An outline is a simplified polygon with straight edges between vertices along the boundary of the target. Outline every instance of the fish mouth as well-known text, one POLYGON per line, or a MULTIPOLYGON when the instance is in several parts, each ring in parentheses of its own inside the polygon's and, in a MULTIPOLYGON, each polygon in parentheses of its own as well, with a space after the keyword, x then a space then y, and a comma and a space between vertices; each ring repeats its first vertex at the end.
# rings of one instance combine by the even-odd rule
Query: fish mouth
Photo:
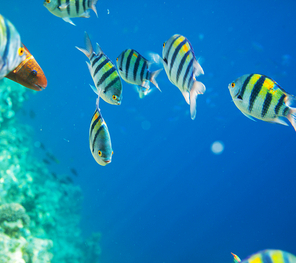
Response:
POLYGON ((105 160, 103 161, 107 164, 111 163, 111 160, 105 160))

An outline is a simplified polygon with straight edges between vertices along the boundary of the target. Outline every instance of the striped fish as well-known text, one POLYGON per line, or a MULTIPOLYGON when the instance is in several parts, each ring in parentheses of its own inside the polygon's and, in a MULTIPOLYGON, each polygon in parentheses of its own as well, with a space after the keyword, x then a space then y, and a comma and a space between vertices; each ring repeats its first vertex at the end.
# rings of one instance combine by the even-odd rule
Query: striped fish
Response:
POLYGON ((204 74, 203 70, 200 65, 196 59, 193 49, 189 41, 183 36, 176 34, 163 44, 163 49, 162 54, 163 64, 167 75, 172 84, 178 87, 184 97, 186 101, 190 106, 190 110, 191 118, 195 120, 196 112, 196 101, 197 95, 204 93, 206 89, 203 83, 199 82, 195 78, 201 74, 204 74))
POLYGON ((234 257, 234 262, 249 263, 296 263, 296 257, 292 254, 281 250, 277 250, 267 249, 268 250, 263 250, 256 253, 252 255, 241 261, 239 257, 235 254, 231 253, 234 257))
POLYGON ((0 14, 0 79, 4 78, 8 74, 13 70, 26 58, 25 51, 21 43, 20 36, 16 29, 10 21, 6 19, 0 14))
POLYGON ((86 49, 84 49, 77 47, 76 48, 85 54, 89 59, 90 63, 87 62, 88 67, 96 87, 97 91, 101 90, 100 97, 105 101, 110 104, 117 105, 121 105, 122 95, 122 83, 115 66, 112 62, 102 51, 99 45, 97 43, 97 53, 94 52, 91 43, 90 39, 87 33, 85 31, 85 37, 86 49))
POLYGON ((44 0, 44 5, 50 12, 56 16, 61 18, 66 22, 71 23, 69 24, 75 25, 70 18, 81 17, 88 18, 90 17, 89 10, 90 8, 94 11, 97 16, 96 4, 98 0, 44 0))
POLYGON ((264 75, 256 74, 247 74, 240 77, 228 85, 229 90, 234 102, 237 107, 244 115, 253 120, 253 117, 265 121, 273 123, 278 123, 284 125, 288 125, 282 118, 286 118, 290 121, 296 132, 296 108, 290 108, 292 101, 296 99, 294 96, 287 93, 280 87, 278 83, 264 75))
POLYGON ((108 165, 106 164, 111 163, 113 151, 112 150, 111 139, 107 125, 102 116, 101 112, 99 108, 99 97, 100 99, 99 95, 96 104, 96 109, 92 117, 89 132, 89 140, 90 150, 93 156, 97 163, 103 166, 108 165))
POLYGON ((156 78, 162 69, 152 72, 148 69, 151 63, 136 51, 132 49, 127 49, 122 52, 116 60, 117 67, 119 71, 120 77, 128 83, 139 86, 148 90, 150 86, 149 82, 153 83, 157 88, 161 91, 156 81, 156 78))

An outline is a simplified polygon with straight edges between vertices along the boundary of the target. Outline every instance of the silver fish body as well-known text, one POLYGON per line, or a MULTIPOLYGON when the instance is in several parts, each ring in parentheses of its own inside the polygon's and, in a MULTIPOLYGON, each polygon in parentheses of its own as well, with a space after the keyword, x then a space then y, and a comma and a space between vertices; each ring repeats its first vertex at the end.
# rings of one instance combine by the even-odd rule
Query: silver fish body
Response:
POLYGON ((110 104, 117 105, 121 105, 122 95, 122 83, 115 66, 112 62, 102 51, 99 45, 97 43, 97 50, 98 51, 94 52, 92 47, 91 42, 86 32, 85 33, 86 50, 78 47, 75 47, 85 54, 89 59, 90 63, 87 62, 87 64, 97 90, 98 92, 100 89, 100 97, 105 101, 110 104))
POLYGON ((199 82, 195 78, 201 74, 204 74, 203 70, 198 62, 196 58, 192 47, 189 41, 183 36, 177 34, 174 35, 168 40, 163 44, 162 56, 164 68, 168 77, 172 84, 178 87, 184 97, 186 101, 190 106, 190 110, 191 118, 195 120, 196 112, 196 101, 197 95, 204 93, 206 89, 203 83, 199 82))
POLYGON ((18 32, 12 23, 1 15, 0 16, 0 79, 4 78, 4 77, 18 66, 21 62, 25 60, 26 57, 24 48, 21 43, 21 39, 18 32))
POLYGON ((111 139, 107 125, 103 118, 100 110, 98 104, 99 106, 99 97, 97 100, 97 107, 92 117, 89 132, 89 140, 90 150, 93 156, 97 163, 103 166, 107 165, 107 164, 111 163, 112 159, 113 152, 111 143, 111 139))
POLYGON ((61 18, 66 22, 71 23, 69 24, 75 25, 71 20, 70 18, 74 18, 79 17, 90 18, 89 9, 92 9, 95 13, 97 16, 96 4, 98 0, 44 0, 44 5, 50 12, 56 16, 61 18))
POLYGON ((296 108, 290 107, 292 101, 296 99, 294 96, 289 94, 282 89, 277 82, 264 75, 258 74, 246 74, 231 82, 228 86, 233 101, 239 110, 246 116, 251 119, 256 118, 267 122, 276 123, 287 125, 283 118, 289 119, 296 132, 296 108))
POLYGON ((140 54, 136 51, 132 49, 127 49, 122 52, 116 60, 117 67, 120 75, 122 79, 128 83, 139 86, 146 89, 150 89, 150 81, 160 90, 156 80, 157 75, 159 74, 162 69, 153 72, 149 71, 149 67, 151 63, 140 54))

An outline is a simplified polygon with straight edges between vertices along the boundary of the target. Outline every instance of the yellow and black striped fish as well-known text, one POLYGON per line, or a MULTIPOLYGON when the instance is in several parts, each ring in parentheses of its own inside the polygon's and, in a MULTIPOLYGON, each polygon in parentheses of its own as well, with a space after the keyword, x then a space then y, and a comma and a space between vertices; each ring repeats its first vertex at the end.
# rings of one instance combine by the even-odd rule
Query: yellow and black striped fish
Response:
POLYGON ((231 253, 234 257, 234 262, 237 263, 241 262, 242 263, 296 263, 296 257, 292 254, 281 250, 277 250, 267 249, 258 252, 252 255, 241 261, 239 257, 235 254, 231 253))
POLYGON ((92 117, 89 132, 89 140, 90 150, 93 156, 97 163, 103 166, 107 165, 107 164, 111 163, 113 151, 112 150, 111 139, 107 125, 102 116, 101 112, 99 108, 99 96, 96 103, 96 109, 92 117))
POLYGON ((264 75, 256 74, 247 74, 240 77, 228 85, 229 90, 234 102, 237 107, 244 115, 253 120, 255 120, 252 117, 265 121, 273 123, 278 123, 284 125, 288 125, 282 118, 286 118, 290 121, 296 132, 296 108, 290 107, 292 101, 296 99, 294 96, 287 93, 280 87, 278 83, 264 75))
POLYGON ((186 101, 190 106, 191 119, 195 119, 196 113, 196 101, 197 95, 204 93, 206 89, 203 83, 199 82, 195 78, 201 74, 204 74, 203 70, 200 65, 196 59, 193 49, 189 41, 183 36, 176 34, 163 44, 163 49, 162 54, 163 64, 168 77, 172 84, 178 87, 184 97, 186 101))
POLYGON ((97 46, 97 53, 94 52, 90 39, 87 33, 85 31, 85 37, 86 49, 81 48, 77 47, 76 48, 85 54, 89 59, 90 63, 87 62, 88 67, 96 87, 97 91, 97 95, 100 89, 100 97, 105 101, 110 104, 117 105, 121 105, 122 95, 122 83, 115 66, 112 62, 102 51, 98 43, 97 46))
POLYGON ((25 54, 25 50, 21 43, 21 39, 18 32, 12 23, 1 15, 0 16, 0 79, 4 78, 8 74, 18 66, 21 62, 25 60, 26 56, 25 54))
POLYGON ((161 91, 156 81, 156 78, 162 69, 152 72, 148 69, 151 63, 140 54, 136 51, 132 49, 127 49, 122 52, 116 60, 117 67, 120 75, 122 79, 131 84, 137 85, 143 88, 148 89, 150 88, 149 82, 151 82, 161 91))
POLYGON ((89 10, 87 9, 92 9, 95 13, 97 16, 96 4, 98 0, 44 0, 44 5, 50 12, 56 16, 61 18, 66 22, 71 23, 69 24, 75 25, 70 18, 81 17, 88 18, 90 17, 89 10))

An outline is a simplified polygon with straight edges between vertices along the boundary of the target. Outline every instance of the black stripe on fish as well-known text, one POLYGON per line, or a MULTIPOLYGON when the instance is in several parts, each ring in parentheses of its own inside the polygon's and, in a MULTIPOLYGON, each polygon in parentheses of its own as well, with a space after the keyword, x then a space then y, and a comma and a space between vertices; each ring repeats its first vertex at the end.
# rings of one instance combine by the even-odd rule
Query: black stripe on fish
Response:
POLYGON ((94 74, 93 72, 93 77, 95 77, 98 72, 110 61, 106 59, 100 63, 95 69, 94 74))
POLYGON ((182 87, 185 87, 186 79, 187 79, 191 68, 192 68, 193 64, 194 58, 192 58, 188 65, 186 69, 186 71, 184 75, 183 80, 182 87))
POLYGON ((143 82, 144 78, 144 75, 146 64, 148 62, 144 61, 144 63, 143 63, 140 75, 141 82, 143 82))
POLYGON ((87 10, 86 1, 88 0, 83 0, 83 9, 84 11, 87 10))
POLYGON ((267 263, 273 263, 273 261, 268 251, 264 251, 266 252, 262 253, 262 262, 267 263))
POLYGON ((90 57, 89 60, 91 61, 95 55, 95 53, 93 52, 90 57))
POLYGON ((131 50, 127 58, 126 65, 126 67, 125 71, 126 69, 125 75, 126 73, 126 80, 128 77, 128 71, 130 66, 130 62, 133 54, 134 52, 135 51, 131 50))
POLYGON ((283 105, 286 95, 284 93, 280 98, 275 108, 275 114, 278 115, 280 110, 283 105))
POLYGON ((61 11, 61 7, 60 9, 61 4, 61 0, 58 0, 58 4, 57 5, 59 10, 61 11))
POLYGON ((253 108, 255 101, 257 97, 260 92, 264 82, 266 78, 265 76, 261 76, 257 81, 254 86, 251 93, 249 101, 249 109, 248 107, 249 112, 251 112, 253 108))
POLYGON ((97 131, 94 137, 92 145, 92 152, 94 152, 94 147, 96 140, 96 139, 99 134, 103 129, 105 125, 103 123, 97 131))
POLYGON ((76 11, 77 14, 79 14, 80 2, 81 1, 75 1, 76 11))
POLYGON ((113 80, 105 87, 104 92, 105 94, 108 90, 109 89, 114 85, 115 85, 116 82, 120 81, 120 79, 118 76, 113 80))
POLYGON ((183 46, 184 45, 185 45, 187 41, 186 40, 185 38, 177 47, 174 52, 171 60, 169 75, 171 76, 171 72, 174 65, 174 63, 179 52, 183 46))
POLYGON ((133 76, 135 82, 136 80, 137 74, 141 58, 142 57, 138 54, 134 67, 133 76))
POLYGON ((187 57, 188 57, 191 51, 189 50, 188 50, 183 57, 179 65, 177 73, 176 83, 178 83, 179 78, 183 68, 185 62, 187 57))
POLYGON ((88 8, 91 8, 92 2, 92 0, 88 0, 88 8))
POLYGON ((178 40, 181 36, 179 36, 173 40, 170 45, 167 51, 167 52, 164 57, 164 61, 166 58, 166 62, 169 56, 169 54, 174 42, 178 40))
POLYGON ((289 112, 290 108, 286 106, 285 107, 283 111, 283 116, 287 116, 289 112))
POLYGON ((113 67, 112 68, 108 70, 108 71, 103 74, 99 81, 98 81, 96 86, 99 87, 111 74, 115 71, 117 70, 113 67))
MULTIPOLYGON (((124 58, 124 54, 121 54, 119 60, 120 58, 120 64, 119 68, 122 72, 123 62, 124 58)), ((125 53, 125 52, 124 51, 124 53, 125 53)))
POLYGON ((93 121, 93 119, 97 112, 98 114, 98 118, 95 120, 93 122, 91 126, 90 132, 92 133, 94 128, 98 122, 98 121, 102 119, 102 117, 99 111, 97 110, 96 110, 93 115, 92 119, 93 121))
POLYGON ((94 66, 97 62, 99 60, 102 58, 103 54, 101 53, 100 55, 95 58, 92 62, 91 66, 94 67, 94 66))
POLYGON ((261 114, 262 118, 263 117, 266 115, 269 109, 272 99, 272 94, 268 93, 267 93, 265 98, 261 114))
POLYGON ((67 8, 67 12, 70 17, 70 0, 66 0, 67 8))
POLYGON ((243 84, 242 88, 239 95, 241 98, 242 100, 243 98, 243 96, 245 92, 247 86, 250 80, 254 74, 250 74, 245 80, 243 84))

